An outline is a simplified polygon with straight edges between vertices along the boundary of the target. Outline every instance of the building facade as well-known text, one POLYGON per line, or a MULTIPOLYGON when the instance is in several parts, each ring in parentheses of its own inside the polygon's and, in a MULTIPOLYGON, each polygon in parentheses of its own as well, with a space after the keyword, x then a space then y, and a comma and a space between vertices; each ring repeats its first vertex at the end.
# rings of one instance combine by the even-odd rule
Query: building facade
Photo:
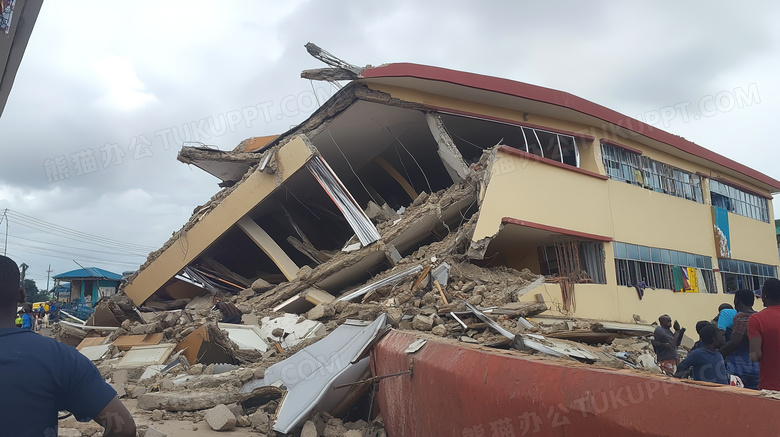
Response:
POLYGON ((628 322, 637 316, 649 321, 667 313, 687 326, 713 318, 719 304, 734 300, 730 294, 741 287, 757 291, 767 277, 777 277, 778 252, 775 244, 771 195, 780 191, 779 181, 686 140, 570 94, 514 81, 414 64, 392 64, 324 76, 353 78, 304 123, 279 136, 245 141, 232 152, 183 149, 179 160, 194 164, 222 179, 223 192, 201 210, 128 282, 125 292, 139 304, 161 290, 174 298, 233 283, 234 292, 259 277, 275 284, 299 281, 303 265, 315 272, 303 275, 314 285, 336 296, 385 269, 388 249, 403 258, 467 221, 474 224, 468 255, 477 264, 525 269, 548 276, 548 281, 520 299, 546 301, 550 313, 628 322), (400 213, 431 195, 474 183, 476 195, 464 195, 402 230, 375 226, 375 215, 400 213), (321 272, 331 255, 346 246, 361 247, 361 260, 335 272, 321 272))

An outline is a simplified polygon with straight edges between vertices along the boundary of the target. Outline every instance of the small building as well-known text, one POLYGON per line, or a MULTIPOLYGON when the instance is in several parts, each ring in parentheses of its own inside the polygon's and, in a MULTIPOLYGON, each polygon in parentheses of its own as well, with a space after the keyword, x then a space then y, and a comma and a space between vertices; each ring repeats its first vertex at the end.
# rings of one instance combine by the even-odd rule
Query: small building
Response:
POLYGON ((95 267, 88 267, 71 271, 54 276, 55 281, 60 282, 70 282, 70 297, 69 301, 72 303, 82 303, 90 306, 96 302, 102 297, 112 296, 116 293, 122 278, 121 275, 95 267))

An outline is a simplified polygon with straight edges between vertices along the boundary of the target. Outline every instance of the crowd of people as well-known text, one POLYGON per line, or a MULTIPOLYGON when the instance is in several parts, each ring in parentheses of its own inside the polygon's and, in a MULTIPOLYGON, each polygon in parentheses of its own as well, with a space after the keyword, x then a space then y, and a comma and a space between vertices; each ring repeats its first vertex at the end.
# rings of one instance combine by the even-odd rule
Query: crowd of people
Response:
POLYGON ((699 338, 686 358, 680 362, 678 350, 685 331, 666 314, 659 317, 659 326, 655 329, 652 343, 656 352, 658 363, 663 372, 671 376, 715 383, 737 385, 756 390, 769 390, 780 391, 780 280, 772 278, 766 280, 761 290, 761 298, 765 309, 757 312, 753 308, 756 296, 752 290, 738 290, 734 296, 734 304, 720 304, 717 316, 712 320, 699 321, 695 326, 699 338))
POLYGON ((16 326, 20 328, 32 330, 37 332, 51 323, 57 322, 59 317, 59 310, 55 301, 43 302, 34 310, 33 305, 29 303, 25 303, 22 308, 18 311, 15 321, 16 326))

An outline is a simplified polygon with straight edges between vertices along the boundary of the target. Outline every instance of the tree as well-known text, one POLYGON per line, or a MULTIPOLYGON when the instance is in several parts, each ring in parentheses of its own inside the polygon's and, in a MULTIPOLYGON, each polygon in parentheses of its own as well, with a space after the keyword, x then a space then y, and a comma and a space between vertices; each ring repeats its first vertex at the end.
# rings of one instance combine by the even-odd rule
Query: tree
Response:
POLYGON ((31 303, 50 300, 49 294, 44 290, 39 290, 34 280, 30 279, 24 279, 22 282, 22 287, 24 288, 26 295, 26 301, 31 303))

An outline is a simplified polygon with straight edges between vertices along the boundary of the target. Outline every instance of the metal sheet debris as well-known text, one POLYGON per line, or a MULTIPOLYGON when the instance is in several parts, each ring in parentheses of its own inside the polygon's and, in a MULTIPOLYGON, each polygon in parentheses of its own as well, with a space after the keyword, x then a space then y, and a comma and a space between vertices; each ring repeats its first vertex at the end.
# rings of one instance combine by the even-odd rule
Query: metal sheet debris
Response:
POLYGON ((401 281, 407 277, 423 270, 421 265, 418 264, 374 282, 338 298, 337 301, 349 301, 353 299, 364 295, 371 291, 385 286, 392 285, 401 281))
POLYGON ((333 390, 332 386, 358 381, 368 369, 369 357, 364 358, 356 363, 351 364, 375 338, 380 330, 387 324, 387 316, 383 314, 372 322, 347 321, 326 337, 300 351, 291 357, 273 365, 266 369, 264 379, 251 381, 243 386, 242 392, 250 393, 257 388, 267 386, 285 387, 287 391, 277 410, 273 428, 276 432, 287 433, 306 419, 312 410, 329 411, 341 402, 353 390, 348 388, 333 390))

